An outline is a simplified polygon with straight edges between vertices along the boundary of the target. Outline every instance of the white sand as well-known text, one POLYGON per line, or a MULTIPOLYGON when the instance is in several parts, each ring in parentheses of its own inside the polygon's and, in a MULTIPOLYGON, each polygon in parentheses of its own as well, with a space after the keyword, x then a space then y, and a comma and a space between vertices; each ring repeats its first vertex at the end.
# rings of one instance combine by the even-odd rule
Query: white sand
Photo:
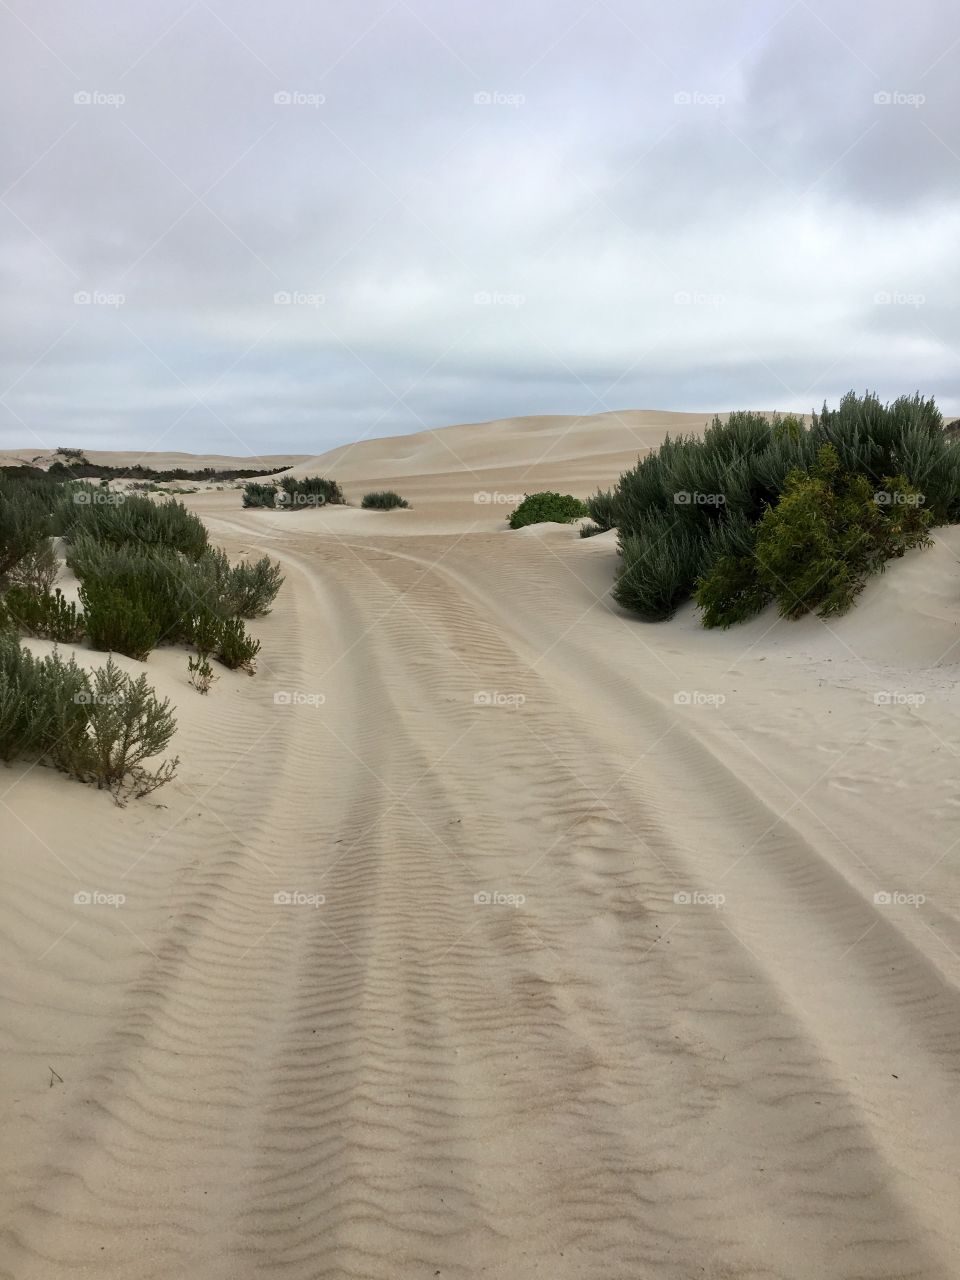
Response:
POLYGON ((269 552, 288 576, 273 614, 251 627, 264 643, 256 678, 224 672, 207 699, 187 687, 184 651, 156 651, 145 670, 178 705, 179 781, 127 809, 48 770, 17 765, 2 777, 3 866, 5 1226, 0 1274, 21 1280, 496 1277, 500 1280, 952 1277, 960 1274, 958 775, 960 531, 950 530, 870 583, 853 613, 829 625, 762 618, 731 633, 704 633, 689 608, 671 623, 648 627, 610 605, 614 536, 580 540, 573 526, 506 532, 507 505, 474 502, 474 494, 556 487, 585 496, 670 430, 701 428, 707 415, 627 414, 584 419, 520 420, 356 445, 323 457, 355 503, 369 488, 397 487, 412 511, 243 512, 234 491, 186 497, 233 555, 269 552), (127 895, 122 907, 74 905, 77 890, 127 895), (275 892, 325 895, 324 905, 274 904, 275 892), (525 899, 475 904, 478 892, 525 899))

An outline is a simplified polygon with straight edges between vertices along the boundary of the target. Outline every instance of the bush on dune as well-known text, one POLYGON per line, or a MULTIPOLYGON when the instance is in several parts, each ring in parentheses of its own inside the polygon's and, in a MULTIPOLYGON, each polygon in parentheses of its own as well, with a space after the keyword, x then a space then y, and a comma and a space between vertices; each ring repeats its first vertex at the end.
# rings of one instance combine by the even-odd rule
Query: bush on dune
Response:
POLYGON ((571 495, 562 495, 558 492, 546 491, 526 496, 509 517, 510 529, 517 529, 528 525, 545 522, 559 522, 568 523, 589 514, 587 506, 579 499, 571 495))
POLYGON ((177 727, 168 700, 159 702, 143 676, 134 681, 111 661, 90 676, 72 660, 65 662, 57 653, 39 659, 28 652, 11 635, 0 635, 0 758, 9 763, 18 758, 50 764, 82 782, 95 782, 99 788, 109 789, 119 804, 129 795, 142 796, 173 779, 178 760, 167 761, 151 773, 143 763, 165 750, 177 727))
POLYGON ((381 509, 386 510, 409 507, 409 503, 394 491, 375 491, 363 496, 360 507, 370 509, 381 509))
POLYGON ((198 559, 208 547, 208 533, 201 520, 175 499, 159 502, 140 494, 117 495, 82 484, 64 495, 58 509, 59 524, 64 535, 72 541, 86 535, 113 547, 136 544, 176 551, 193 560, 198 559))
POLYGON ((20 483, 5 477, 0 480, 0 585, 4 584, 19 565, 32 558, 42 557, 51 531, 52 498, 42 484, 20 483))
POLYGON ((10 588, 0 600, 0 627, 24 633, 30 636, 71 644, 78 643, 84 636, 85 621, 75 604, 67 601, 58 588, 53 594, 22 585, 17 585, 10 588))
POLYGON ((670 439, 622 476, 616 489, 598 510, 614 513, 622 559, 614 594, 619 602, 649 620, 665 619, 695 593, 706 626, 727 626, 755 615, 771 599, 788 618, 816 608, 822 615, 846 610, 869 575, 911 547, 927 545, 929 526, 960 518, 960 450, 945 433, 934 402, 915 395, 884 405, 873 395, 847 394, 836 409, 813 415, 809 427, 797 416, 733 413, 725 423, 716 418, 701 438, 670 439))

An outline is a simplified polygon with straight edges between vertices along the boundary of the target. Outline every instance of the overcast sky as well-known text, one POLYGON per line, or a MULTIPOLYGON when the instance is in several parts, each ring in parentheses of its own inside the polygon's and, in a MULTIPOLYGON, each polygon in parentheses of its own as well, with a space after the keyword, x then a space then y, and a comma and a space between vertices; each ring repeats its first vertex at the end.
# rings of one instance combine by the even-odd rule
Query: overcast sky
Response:
POLYGON ((634 408, 705 410, 746 407, 809 409, 851 387, 934 393, 945 411, 960 412, 960 8, 946 0, 671 0, 349 0, 83 0, 4 0, 0 7, 2 74, 0 445, 316 453, 346 440, 519 414, 634 408))

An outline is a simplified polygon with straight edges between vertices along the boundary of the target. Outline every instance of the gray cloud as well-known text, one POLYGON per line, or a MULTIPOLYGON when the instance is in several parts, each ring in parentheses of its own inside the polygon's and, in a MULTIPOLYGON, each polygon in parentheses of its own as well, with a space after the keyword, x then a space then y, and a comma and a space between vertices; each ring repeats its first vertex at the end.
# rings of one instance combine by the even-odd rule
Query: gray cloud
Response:
POLYGON ((960 18, 944 0, 912 5, 815 2, 649 5, 612 1, 466 7, 425 0, 351 4, 196 0, 138 8, 100 0, 80 10, 62 0, 14 1, 0 15, 8 67, 0 89, 7 124, 0 150, 0 275, 6 301, 0 317, 0 439, 7 444, 213 448, 221 451, 320 450, 350 438, 511 414, 633 407, 708 409, 748 405, 808 407, 855 385, 892 395, 919 387, 960 411, 957 229, 960 18))

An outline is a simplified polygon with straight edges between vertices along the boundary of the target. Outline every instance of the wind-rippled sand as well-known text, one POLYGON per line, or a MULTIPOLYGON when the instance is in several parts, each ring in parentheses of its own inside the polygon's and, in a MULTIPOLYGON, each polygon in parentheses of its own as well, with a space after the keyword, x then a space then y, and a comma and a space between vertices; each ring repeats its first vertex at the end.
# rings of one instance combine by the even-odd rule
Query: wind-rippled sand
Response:
POLYGON ((397 487, 412 511, 244 512, 234 491, 187 497, 231 555, 270 553, 288 576, 272 615, 251 626, 264 645, 256 678, 224 671, 207 699, 188 688, 185 652, 161 649, 145 665, 154 685, 178 704, 180 779, 126 810, 49 770, 17 766, 1 774, 4 1180, 0 1275, 23 1280, 471 1279, 938 1278, 960 1276, 960 948, 957 664, 960 647, 960 538, 950 530, 870 583, 853 614, 833 622, 778 623, 771 614, 728 634, 703 633, 689 610, 667 625, 645 626, 610 605, 614 535, 581 540, 572 526, 505 532, 506 496, 546 487, 585 492, 610 483, 666 430, 696 430, 704 416, 629 413, 582 419, 528 419, 358 444, 321 461, 355 503, 369 488, 397 487))

